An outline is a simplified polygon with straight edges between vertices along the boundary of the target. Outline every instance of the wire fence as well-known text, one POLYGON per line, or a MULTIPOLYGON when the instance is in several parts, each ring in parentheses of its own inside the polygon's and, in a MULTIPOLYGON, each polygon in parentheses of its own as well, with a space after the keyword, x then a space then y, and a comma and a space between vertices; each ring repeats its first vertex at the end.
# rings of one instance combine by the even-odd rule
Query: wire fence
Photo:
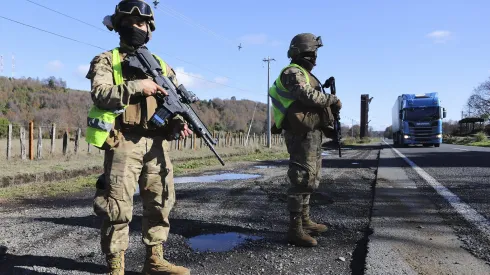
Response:
MULTIPOLYGON (((13 159, 32 160, 37 160, 70 154, 102 154, 103 151, 85 142, 84 133, 86 128, 78 127, 62 127, 58 128, 56 124, 35 126, 32 122, 26 125, 20 124, 10 124, 6 125, 0 124, 0 149, 6 153, 5 156, 8 161, 13 159)), ((268 146, 268 138, 266 133, 260 134, 250 134, 247 139, 247 134, 242 132, 237 133, 222 131, 213 131, 212 134, 217 143, 214 147, 239 147, 268 146)), ((174 140, 170 141, 170 150, 193 150, 208 149, 204 140, 194 134, 181 140, 174 140)), ((271 135, 270 146, 280 146, 285 145, 283 135, 271 135)))

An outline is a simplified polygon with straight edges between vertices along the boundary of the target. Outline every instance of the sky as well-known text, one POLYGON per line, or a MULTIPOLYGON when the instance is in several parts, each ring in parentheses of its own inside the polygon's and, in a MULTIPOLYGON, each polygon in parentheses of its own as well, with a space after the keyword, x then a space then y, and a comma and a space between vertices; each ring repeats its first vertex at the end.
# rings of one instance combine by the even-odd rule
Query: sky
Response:
MULTIPOLYGON (((380 1, 328 1, 258 0, 236 1, 214 0, 201 1, 191 0, 162 0, 155 11, 156 30, 147 46, 176 70, 178 80, 201 99, 226 98, 248 99, 267 103, 267 63, 262 60, 269 57, 274 59, 270 64, 270 84, 276 79, 281 69, 288 64, 287 51, 291 40, 296 34, 308 32, 322 37, 324 47, 319 49, 317 65, 312 72, 321 80, 335 76, 337 93, 343 104, 341 112, 343 124, 356 124, 360 119, 360 96, 367 93, 372 99, 369 113, 370 125, 376 130, 383 130, 391 124, 391 109, 398 95, 405 93, 420 93, 437 92, 450 120, 459 120, 467 99, 475 87, 490 77, 490 1, 483 0, 467 1, 380 1)), ((69 88, 90 91, 90 82, 85 76, 92 58, 104 51, 118 46, 119 39, 116 33, 108 31, 102 23, 104 16, 112 14, 118 1, 108 0, 17 0, 4 2, 0 11, 0 53, 3 58, 0 75, 19 77, 45 78, 52 76, 65 80, 69 88), (1 18, 9 19, 70 38, 66 39, 1 18), (14 56, 14 71, 12 71, 12 56, 14 56)))

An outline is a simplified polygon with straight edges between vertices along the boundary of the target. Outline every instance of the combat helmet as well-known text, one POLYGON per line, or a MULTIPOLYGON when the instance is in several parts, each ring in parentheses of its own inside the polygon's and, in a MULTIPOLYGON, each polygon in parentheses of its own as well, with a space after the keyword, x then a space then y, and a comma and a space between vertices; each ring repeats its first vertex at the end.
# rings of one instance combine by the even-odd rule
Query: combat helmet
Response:
POLYGON ((321 36, 316 36, 310 33, 301 33, 293 37, 291 41, 289 49, 287 54, 288 58, 292 58, 293 59, 298 56, 311 53, 316 53, 317 49, 323 46, 321 36))
MULTIPOLYGON (((144 0, 122 0, 115 8, 114 14, 110 17, 112 25, 111 27, 117 32, 122 18, 127 15, 137 15, 142 16, 148 18, 148 21, 150 29, 153 32, 156 28, 154 20, 154 14, 151 6, 147 4, 144 0)), ((111 30, 109 26, 107 27, 111 30)))

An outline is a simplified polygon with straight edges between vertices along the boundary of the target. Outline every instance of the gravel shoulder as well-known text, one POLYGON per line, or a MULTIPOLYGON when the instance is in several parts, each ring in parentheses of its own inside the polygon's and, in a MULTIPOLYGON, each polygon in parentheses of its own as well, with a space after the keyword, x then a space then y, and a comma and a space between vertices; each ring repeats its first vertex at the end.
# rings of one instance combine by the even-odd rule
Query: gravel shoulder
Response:
MULTIPOLYGON (((177 202, 170 216, 171 233, 166 246, 166 256, 170 261, 189 267, 193 274, 363 274, 364 263, 372 202, 372 191, 376 177, 378 162, 379 146, 360 146, 343 151, 343 157, 339 159, 334 150, 324 157, 323 175, 319 191, 312 196, 312 216, 316 221, 328 224, 331 230, 317 238, 319 245, 315 248, 301 248, 289 245, 285 239, 289 220, 286 204, 286 178, 287 160, 232 164, 226 166, 227 171, 207 171, 198 175, 209 175, 219 173, 241 173, 261 175, 254 179, 213 182, 193 182, 176 184, 177 202), (192 240, 210 235, 220 238, 213 242, 208 251, 197 251, 192 240), (241 235, 241 244, 225 251, 212 251, 226 247, 225 237, 231 235, 241 235)), ((46 200, 32 200, 27 205, 0 205, 0 213, 2 217, 0 245, 0 274, 104 274, 105 268, 99 245, 100 220, 93 214, 91 206, 92 192, 85 193, 46 200)), ((130 247, 126 254, 127 274, 140 274, 144 257, 144 247, 141 241, 141 220, 142 208, 140 198, 136 196, 133 217, 130 227, 130 247)))

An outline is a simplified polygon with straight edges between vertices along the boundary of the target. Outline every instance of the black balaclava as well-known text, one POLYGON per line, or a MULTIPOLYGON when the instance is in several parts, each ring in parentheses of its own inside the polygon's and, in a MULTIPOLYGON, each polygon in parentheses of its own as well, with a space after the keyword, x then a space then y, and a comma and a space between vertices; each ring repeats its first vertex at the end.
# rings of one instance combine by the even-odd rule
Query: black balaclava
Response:
POLYGON ((136 27, 132 26, 121 26, 119 29, 119 33, 121 38, 124 42, 130 46, 137 48, 141 47, 142 46, 149 41, 150 35, 149 37, 149 32, 144 31, 136 27))
POLYGON ((316 52, 308 52, 299 55, 293 59, 292 58, 292 63, 298 64, 299 65, 305 69, 310 72, 316 65, 316 59, 317 57, 316 52))

